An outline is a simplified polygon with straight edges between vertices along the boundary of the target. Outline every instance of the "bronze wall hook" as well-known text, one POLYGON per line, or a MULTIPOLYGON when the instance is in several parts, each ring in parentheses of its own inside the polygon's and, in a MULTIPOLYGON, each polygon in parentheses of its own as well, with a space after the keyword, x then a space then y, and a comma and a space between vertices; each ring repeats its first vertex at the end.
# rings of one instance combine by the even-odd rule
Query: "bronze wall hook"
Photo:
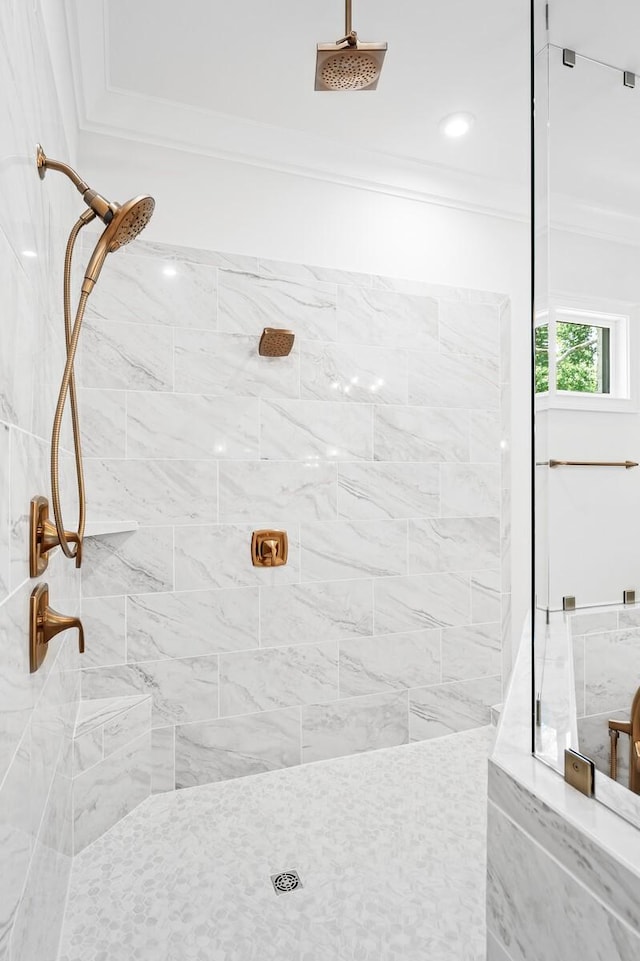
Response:
POLYGON ((78 629, 79 652, 84 653, 85 647, 83 626, 81 620, 76 617, 62 615, 49 607, 49 591, 48 584, 42 582, 33 591, 30 600, 30 642, 29 646, 30 662, 30 672, 34 673, 42 666, 47 654, 49 641, 59 633, 74 628, 78 629))

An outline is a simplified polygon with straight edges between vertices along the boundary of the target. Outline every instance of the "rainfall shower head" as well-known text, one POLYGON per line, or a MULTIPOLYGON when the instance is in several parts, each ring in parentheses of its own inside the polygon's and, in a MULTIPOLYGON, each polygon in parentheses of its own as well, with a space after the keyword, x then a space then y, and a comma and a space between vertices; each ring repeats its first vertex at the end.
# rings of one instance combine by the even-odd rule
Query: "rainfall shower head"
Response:
POLYGON ((345 36, 335 43, 317 44, 317 52, 315 89, 319 91, 376 90, 388 43, 364 43, 358 40, 357 33, 352 27, 352 0, 346 0, 345 27, 345 36))
POLYGON ((135 239, 148 223, 154 211, 155 202, 152 197, 145 195, 137 197, 122 204, 110 202, 87 185, 70 166, 64 163, 47 158, 41 146, 37 145, 36 159, 39 176, 43 180, 47 169, 51 169, 64 173, 76 186, 90 210, 102 220, 106 227, 99 239, 86 270, 82 291, 88 294, 93 290, 107 255, 135 239))

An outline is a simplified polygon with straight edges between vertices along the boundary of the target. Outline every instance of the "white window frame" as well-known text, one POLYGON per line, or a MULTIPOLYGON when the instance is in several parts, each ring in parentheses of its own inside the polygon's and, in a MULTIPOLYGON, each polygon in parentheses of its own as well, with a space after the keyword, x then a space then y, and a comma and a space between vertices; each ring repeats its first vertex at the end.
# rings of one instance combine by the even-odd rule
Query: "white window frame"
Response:
POLYGON ((536 394, 536 410, 562 409, 637 413, 639 394, 638 387, 640 336, 639 338, 640 308, 636 305, 619 302, 606 302, 558 295, 536 313, 535 328, 548 324, 549 360, 549 391, 536 394), (581 323, 592 326, 605 327, 610 330, 610 394, 573 392, 556 389, 557 376, 556 359, 556 326, 557 322, 581 323))

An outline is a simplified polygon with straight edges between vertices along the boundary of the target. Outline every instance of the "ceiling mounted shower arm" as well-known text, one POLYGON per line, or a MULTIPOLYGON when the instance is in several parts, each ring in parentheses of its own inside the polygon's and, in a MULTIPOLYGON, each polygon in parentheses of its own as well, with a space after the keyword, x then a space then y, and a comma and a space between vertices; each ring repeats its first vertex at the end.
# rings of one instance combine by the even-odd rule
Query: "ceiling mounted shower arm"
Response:
POLYGON ((345 9, 345 36, 335 42, 337 46, 344 45, 345 43, 353 47, 357 46, 357 32, 353 30, 352 21, 352 0, 346 0, 345 9))

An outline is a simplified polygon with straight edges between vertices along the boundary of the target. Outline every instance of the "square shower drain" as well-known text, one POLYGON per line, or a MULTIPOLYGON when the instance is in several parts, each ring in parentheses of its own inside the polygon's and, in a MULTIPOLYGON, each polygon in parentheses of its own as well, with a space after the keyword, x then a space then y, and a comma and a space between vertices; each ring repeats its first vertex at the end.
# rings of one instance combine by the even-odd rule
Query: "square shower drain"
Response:
POLYGON ((285 894, 304 887, 297 871, 290 870, 276 874, 270 876, 276 894, 279 895, 285 894))

